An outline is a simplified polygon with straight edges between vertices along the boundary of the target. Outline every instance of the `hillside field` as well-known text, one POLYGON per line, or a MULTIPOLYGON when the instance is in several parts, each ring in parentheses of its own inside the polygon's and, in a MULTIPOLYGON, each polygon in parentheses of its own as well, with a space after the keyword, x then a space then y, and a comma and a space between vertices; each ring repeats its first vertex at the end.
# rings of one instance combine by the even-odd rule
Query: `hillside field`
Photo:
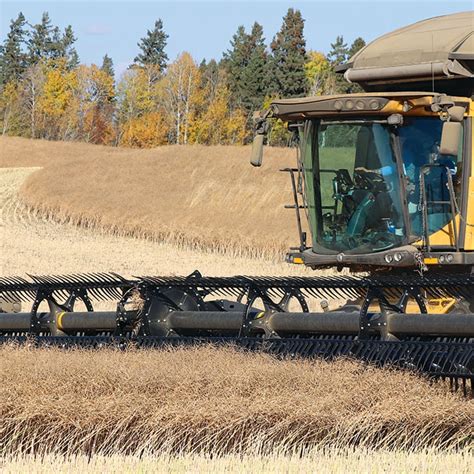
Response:
POLYGON ((0 141, 2 152, 1 167, 42 167, 27 179, 20 192, 21 201, 32 211, 60 222, 68 222, 89 228, 94 227, 111 234, 139 237, 199 250, 281 260, 289 246, 298 245, 295 211, 284 209, 283 205, 292 203, 290 179, 287 173, 278 170, 295 164, 295 151, 287 148, 266 148, 264 165, 258 170, 249 164, 250 147, 214 146, 166 146, 148 150, 136 150, 75 143, 65 143, 7 137, 2 137, 0 141))

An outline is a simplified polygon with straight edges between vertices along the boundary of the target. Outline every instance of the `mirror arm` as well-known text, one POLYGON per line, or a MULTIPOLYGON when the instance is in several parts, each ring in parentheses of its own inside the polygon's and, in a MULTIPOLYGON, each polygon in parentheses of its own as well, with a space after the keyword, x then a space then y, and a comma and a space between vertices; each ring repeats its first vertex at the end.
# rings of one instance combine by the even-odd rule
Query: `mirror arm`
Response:
POLYGON ((271 108, 264 112, 264 114, 257 113, 254 116, 255 129, 255 134, 252 146, 251 157, 250 161, 253 166, 258 167, 262 166, 263 156, 263 150, 264 140, 268 133, 269 127, 268 119, 271 113, 271 108))

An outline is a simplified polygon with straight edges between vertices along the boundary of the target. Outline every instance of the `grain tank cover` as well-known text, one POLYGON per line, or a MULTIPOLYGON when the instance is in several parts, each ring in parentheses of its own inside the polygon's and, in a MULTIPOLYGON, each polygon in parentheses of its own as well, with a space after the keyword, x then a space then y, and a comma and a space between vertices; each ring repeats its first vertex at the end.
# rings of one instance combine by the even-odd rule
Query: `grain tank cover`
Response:
POLYGON ((425 90, 470 96, 473 92, 474 74, 474 12, 465 12, 455 14, 430 18, 391 32, 371 42, 352 57, 349 62, 338 67, 337 72, 343 73, 347 81, 358 83, 367 91, 408 90, 425 90))

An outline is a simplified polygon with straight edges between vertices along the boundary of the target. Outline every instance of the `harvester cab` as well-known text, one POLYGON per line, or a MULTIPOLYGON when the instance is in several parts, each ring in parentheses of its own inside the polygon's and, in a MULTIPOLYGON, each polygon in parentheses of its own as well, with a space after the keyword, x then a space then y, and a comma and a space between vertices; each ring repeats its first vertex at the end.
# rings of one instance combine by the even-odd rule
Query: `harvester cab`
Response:
POLYGON ((363 93, 274 100, 266 114, 259 118, 253 156, 252 165, 261 165, 263 136, 268 130, 268 118, 284 120, 299 135, 297 166, 291 172, 299 235, 299 248, 287 255, 288 262, 304 264, 312 268, 333 267, 362 271, 415 268, 419 270, 430 268, 442 269, 447 265, 458 270, 474 266, 474 202, 468 200, 474 191, 474 180, 471 176, 472 162, 474 55, 473 14, 466 13, 427 20, 382 37, 367 46, 339 69, 348 80, 357 82, 368 91, 363 93), (422 49, 430 47, 432 36, 442 27, 436 55, 422 49), (304 210, 311 241, 307 243, 299 210, 304 210), (391 56, 395 45, 407 44, 407 50, 391 56), (418 44, 421 49, 414 54, 412 44, 418 44), (413 92, 416 85, 427 88, 413 92), (424 56, 431 58, 428 64, 423 61, 424 56))

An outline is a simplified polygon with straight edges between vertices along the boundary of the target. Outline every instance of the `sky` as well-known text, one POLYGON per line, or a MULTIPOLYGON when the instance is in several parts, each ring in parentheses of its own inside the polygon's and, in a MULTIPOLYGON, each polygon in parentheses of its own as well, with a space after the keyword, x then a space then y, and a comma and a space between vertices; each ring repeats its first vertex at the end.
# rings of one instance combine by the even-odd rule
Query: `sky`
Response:
POLYGON ((82 62, 101 64, 103 55, 107 53, 113 59, 117 76, 126 69, 138 52, 137 42, 152 28, 156 19, 162 18, 168 38, 167 53, 171 61, 182 51, 188 51, 199 62, 203 59, 221 59, 223 51, 230 47, 229 42, 240 24, 248 30, 256 20, 263 25, 265 36, 268 44, 280 28, 283 16, 290 7, 300 9, 305 20, 305 33, 307 48, 327 52, 337 36, 342 35, 348 44, 360 35, 368 42, 389 31, 429 17, 473 9, 474 1, 428 0, 407 0, 349 1, 345 0, 303 1, 277 1, 273 0, 235 1, 218 0, 210 1, 188 0, 163 1, 159 0, 138 1, 104 0, 94 2, 73 0, 51 1, 46 0, 14 1, 0 0, 0 26, 1 40, 5 39, 10 21, 21 10, 31 24, 39 22, 43 11, 48 11, 53 24, 63 28, 70 23, 78 39, 75 46, 82 62))

